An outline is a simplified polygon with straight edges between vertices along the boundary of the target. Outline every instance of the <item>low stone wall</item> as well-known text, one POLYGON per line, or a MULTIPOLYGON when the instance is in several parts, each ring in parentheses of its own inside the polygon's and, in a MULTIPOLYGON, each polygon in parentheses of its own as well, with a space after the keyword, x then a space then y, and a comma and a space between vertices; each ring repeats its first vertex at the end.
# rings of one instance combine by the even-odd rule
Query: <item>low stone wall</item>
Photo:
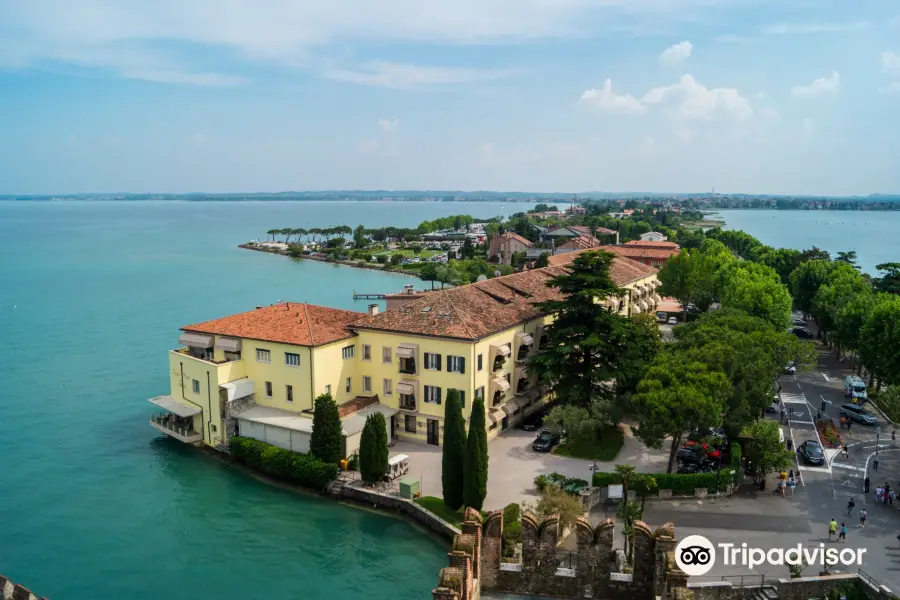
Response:
POLYGON ((890 589, 860 578, 858 574, 843 574, 837 575, 780 579, 773 581, 766 581, 765 585, 749 586, 735 585, 729 581, 689 582, 687 587, 693 594, 693 600, 750 600, 761 587, 775 588, 781 600, 807 600, 811 598, 824 598, 829 591, 850 583, 857 583, 870 600, 890 600, 893 596, 890 589))
POLYGON ((406 499, 362 487, 361 483, 357 481, 343 487, 341 491, 341 498, 386 510, 399 513, 411 518, 425 527, 443 537, 452 541, 456 535, 460 534, 460 530, 414 502, 406 499))
MULTIPOLYGON (((0 600, 38 600, 38 597, 26 588, 18 584, 14 584, 8 579, 2 575, 0 575, 0 600)), ((42 598, 39 600, 47 600, 46 598, 42 598)))

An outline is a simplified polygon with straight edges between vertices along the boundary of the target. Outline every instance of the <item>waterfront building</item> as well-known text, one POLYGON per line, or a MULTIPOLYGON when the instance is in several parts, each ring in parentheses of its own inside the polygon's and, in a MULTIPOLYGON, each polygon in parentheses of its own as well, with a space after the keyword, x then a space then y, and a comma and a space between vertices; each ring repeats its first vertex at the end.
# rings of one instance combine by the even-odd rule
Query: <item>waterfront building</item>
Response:
MULTIPOLYGON (((308 452, 314 398, 329 392, 338 404, 344 432, 346 457, 356 451, 366 417, 374 411, 384 414, 391 438, 442 446, 444 406, 449 389, 459 390, 465 418, 470 419, 474 397, 484 398, 489 439, 545 404, 547 393, 527 367, 528 358, 537 351, 550 318, 535 305, 561 296, 546 284, 580 253, 576 251, 550 257, 551 266, 419 295, 381 313, 374 304, 364 313, 296 303, 282 303, 181 328, 180 347, 169 352, 170 394, 149 399, 167 413, 151 418, 151 424, 162 432, 186 443, 203 443, 222 450, 236 433, 299 452, 308 452)), ((627 315, 652 312, 658 299, 656 269, 616 256, 610 266, 610 276, 625 294, 604 300, 608 309, 627 315)))
POLYGON ((667 236, 662 233, 654 231, 644 233, 639 235, 642 241, 656 242, 665 241, 667 240, 667 236))
POLYGON ((680 253, 680 246, 674 242, 664 241, 655 241, 633 240, 626 243, 620 246, 610 246, 604 247, 604 249, 622 256, 656 268, 660 268, 665 265, 669 258, 680 253))
POLYGON ((491 239, 488 254, 489 257, 497 257, 500 263, 506 265, 510 265, 513 254, 517 252, 524 252, 533 245, 531 241, 524 237, 514 232, 506 232, 496 236, 491 239))

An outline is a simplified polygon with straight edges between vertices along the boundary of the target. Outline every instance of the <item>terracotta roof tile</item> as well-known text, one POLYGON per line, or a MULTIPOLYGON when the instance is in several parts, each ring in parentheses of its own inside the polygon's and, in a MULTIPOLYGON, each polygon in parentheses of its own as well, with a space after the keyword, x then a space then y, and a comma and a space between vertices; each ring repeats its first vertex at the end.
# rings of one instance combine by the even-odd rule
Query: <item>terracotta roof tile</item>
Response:
MULTIPOLYGON (((610 273, 611 277, 616 284, 621 287, 635 280, 654 275, 659 271, 656 268, 622 256, 617 256, 613 259, 610 269, 610 273)), ((563 266, 574 261, 578 255, 589 250, 581 250, 557 255, 549 257, 549 263, 551 267, 556 266, 563 266)), ((620 246, 604 246, 598 249, 612 251, 620 246)))
POLYGON ((625 243, 624 245, 629 246, 641 247, 648 248, 665 249, 677 251, 680 251, 680 247, 677 243, 669 241, 634 240, 625 243))
POLYGON ((668 249, 650 248, 635 246, 630 246, 625 245, 621 246, 607 246, 603 248, 627 258, 646 258, 666 261, 671 256, 678 254, 677 250, 668 249))
POLYGON ((516 240, 525 245, 529 247, 532 247, 532 242, 526 238, 516 233, 516 232, 509 231, 502 234, 497 237, 506 238, 512 240, 516 240))
POLYGON ((345 327, 350 323, 360 318, 364 313, 301 303, 282 303, 184 327, 181 330, 306 346, 317 346, 352 337, 354 333, 345 327))
MULTIPOLYGON (((576 231, 583 233, 581 234, 590 235, 591 233, 591 228, 587 226, 583 225, 570 225, 569 228, 576 231)), ((610 235, 614 235, 617 231, 602 227, 597 227, 593 229, 597 234, 610 235)))
POLYGON ((559 246, 559 248, 568 249, 566 248, 581 249, 597 248, 604 245, 600 240, 588 234, 573 238, 567 242, 559 246))
MULTIPOLYGON (((558 290, 547 286, 549 279, 566 272, 564 265, 574 259, 578 251, 550 257, 551 266, 517 273, 437 292, 376 315, 366 315, 351 324, 351 328, 368 329, 469 340, 476 340, 534 318, 542 314, 534 303, 561 298, 558 290), (562 257, 572 257, 556 266, 552 261, 562 257)), ((656 274, 656 269, 628 259, 617 257, 612 260, 611 275, 617 285, 624 285, 634 280, 656 274)))

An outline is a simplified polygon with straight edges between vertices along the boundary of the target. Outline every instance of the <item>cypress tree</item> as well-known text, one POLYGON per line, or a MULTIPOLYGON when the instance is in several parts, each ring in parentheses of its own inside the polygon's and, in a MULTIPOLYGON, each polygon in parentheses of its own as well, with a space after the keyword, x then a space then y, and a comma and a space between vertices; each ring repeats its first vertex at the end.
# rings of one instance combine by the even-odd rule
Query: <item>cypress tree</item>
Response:
POLYGON ((455 511, 463 506, 463 492, 465 465, 466 437, 465 424, 458 390, 450 389, 447 393, 445 407, 442 464, 442 483, 444 504, 450 509, 455 511))
POLYGON ((310 439, 310 453, 324 463, 337 464, 343 456, 343 434, 337 404, 330 394, 322 394, 314 400, 313 430, 310 439))
POLYGON ((359 455, 360 474, 363 480, 368 483, 375 483, 380 482, 387 472, 389 453, 386 421, 382 413, 375 413, 368 416, 361 436, 359 455))
POLYGON ((473 402, 465 453, 464 480, 463 500, 465 506, 481 510, 487 491, 488 466, 487 439, 484 398, 476 398, 473 402))

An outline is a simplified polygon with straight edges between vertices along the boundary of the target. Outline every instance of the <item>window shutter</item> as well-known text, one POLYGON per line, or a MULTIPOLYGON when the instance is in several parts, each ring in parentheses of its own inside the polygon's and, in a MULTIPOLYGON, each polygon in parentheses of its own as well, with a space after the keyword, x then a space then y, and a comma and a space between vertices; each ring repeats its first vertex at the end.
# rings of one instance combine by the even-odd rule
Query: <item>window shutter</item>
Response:
POLYGON ((463 357, 458 358, 459 364, 459 372, 461 373, 465 373, 465 358, 463 357))
POLYGON ((442 355, 438 354, 435 354, 436 360, 436 367, 439 372, 442 368, 442 355))
POLYGON ((462 408, 465 408, 465 391, 463 390, 459 390, 459 395, 460 403, 462 408))
POLYGON ((442 390, 440 387, 434 387, 435 393, 436 402, 439 406, 441 403, 441 394, 442 390))

